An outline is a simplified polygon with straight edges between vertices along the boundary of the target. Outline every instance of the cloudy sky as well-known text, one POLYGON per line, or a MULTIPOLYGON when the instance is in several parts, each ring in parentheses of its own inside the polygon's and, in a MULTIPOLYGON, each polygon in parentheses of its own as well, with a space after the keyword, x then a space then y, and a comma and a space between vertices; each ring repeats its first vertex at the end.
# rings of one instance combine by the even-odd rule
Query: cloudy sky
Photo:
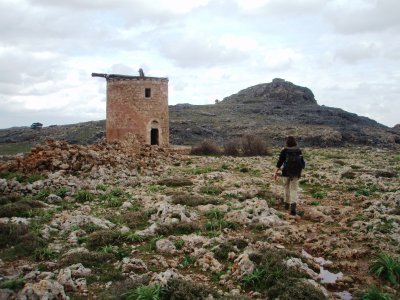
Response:
POLYGON ((93 72, 137 75, 140 67, 150 76, 169 78, 169 103, 209 104, 253 85, 270 82, 274 78, 283 78, 298 85, 309 87, 314 93, 319 104, 336 107, 372 118, 385 125, 392 126, 400 122, 400 0, 172 0, 0 0, 0 128, 29 125, 34 122, 42 122, 44 126, 105 119, 105 79, 90 77, 93 72))

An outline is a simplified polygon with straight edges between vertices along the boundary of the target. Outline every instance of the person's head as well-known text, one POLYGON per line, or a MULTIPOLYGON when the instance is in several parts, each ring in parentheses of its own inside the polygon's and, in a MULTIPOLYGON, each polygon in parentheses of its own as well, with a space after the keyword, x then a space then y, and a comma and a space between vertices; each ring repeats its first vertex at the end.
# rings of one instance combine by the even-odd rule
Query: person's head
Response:
POLYGON ((294 137, 292 136, 288 136, 286 142, 286 146, 289 147, 293 147, 297 146, 297 143, 294 137))

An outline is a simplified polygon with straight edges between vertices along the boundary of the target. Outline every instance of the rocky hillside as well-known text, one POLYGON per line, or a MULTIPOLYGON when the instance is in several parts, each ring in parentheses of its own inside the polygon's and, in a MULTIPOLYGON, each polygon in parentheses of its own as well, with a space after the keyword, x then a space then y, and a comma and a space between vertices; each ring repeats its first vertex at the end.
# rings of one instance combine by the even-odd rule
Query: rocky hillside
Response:
POLYGON ((298 86, 281 79, 274 79, 271 83, 261 84, 248 88, 226 98, 214 105, 195 106, 191 105, 178 105, 170 107, 171 131, 171 141, 178 144, 194 143, 207 137, 222 142, 250 132, 269 140, 273 145, 282 144, 285 135, 293 135, 298 137, 303 145, 313 146, 380 145, 400 145, 400 132, 395 128, 389 128, 365 117, 358 116, 340 109, 318 105, 310 89, 298 86))
MULTIPOLYGON (((261 84, 248 88, 226 98, 214 105, 199 105, 181 104, 170 107, 170 137, 171 143, 179 145, 192 145, 205 139, 212 139, 222 144, 226 141, 233 139, 247 133, 255 134, 267 140, 273 145, 282 145, 285 135, 292 135, 297 136, 303 146, 335 146, 358 145, 383 146, 396 147, 400 145, 400 135, 399 126, 389 128, 365 117, 361 117, 340 109, 318 105, 311 90, 307 88, 295 85, 282 79, 274 79, 271 83, 261 84)), ((105 121, 96 121, 69 125, 45 127, 40 130, 33 130, 29 128, 13 128, 0 130, 0 153, 7 153, 7 147, 13 148, 15 144, 22 143, 33 144, 50 138, 76 144, 89 144, 103 140, 105 129, 105 121)))
POLYGON ((308 164, 300 183, 299 215, 294 217, 285 211, 281 202, 282 187, 271 179, 278 152, 268 157, 206 157, 182 155, 166 149, 127 142, 123 144, 72 145, 62 142, 46 142, 24 155, 0 164, 0 299, 171 299, 184 300, 207 299, 307 299, 312 300, 337 299, 399 299, 400 189, 400 156, 391 150, 354 148, 303 149, 308 164))

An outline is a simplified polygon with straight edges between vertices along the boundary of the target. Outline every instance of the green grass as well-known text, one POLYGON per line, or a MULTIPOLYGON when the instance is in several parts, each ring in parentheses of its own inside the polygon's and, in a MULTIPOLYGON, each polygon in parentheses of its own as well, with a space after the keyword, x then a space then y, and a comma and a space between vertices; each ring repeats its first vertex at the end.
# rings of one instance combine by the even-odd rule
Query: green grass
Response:
POLYGON ((159 285, 149 286, 151 285, 147 286, 141 286, 136 288, 129 291, 123 295, 125 299, 130 300, 157 300, 162 299, 162 290, 160 286, 159 285))
POLYGON ((20 153, 25 153, 30 151, 32 147, 32 145, 31 144, 23 143, 6 143, 4 144, 0 144, 0 155, 14 155, 20 153))
POLYGON ((25 284, 25 280, 23 278, 17 277, 18 278, 14 278, 10 279, 0 282, 0 289, 5 289, 18 290, 22 288, 25 284))
POLYGON ((399 285, 400 281, 400 259, 385 253, 381 253, 376 256, 374 262, 369 268, 370 272, 378 278, 384 281, 387 281, 394 285, 399 285))
POLYGON ((368 290, 363 293, 361 293, 357 299, 366 300, 392 300, 392 299, 389 294, 385 293, 375 286, 370 286, 368 290))
POLYGON ((78 190, 74 195, 74 197, 76 201, 81 203, 89 201, 93 201, 95 198, 94 194, 86 190, 78 190))

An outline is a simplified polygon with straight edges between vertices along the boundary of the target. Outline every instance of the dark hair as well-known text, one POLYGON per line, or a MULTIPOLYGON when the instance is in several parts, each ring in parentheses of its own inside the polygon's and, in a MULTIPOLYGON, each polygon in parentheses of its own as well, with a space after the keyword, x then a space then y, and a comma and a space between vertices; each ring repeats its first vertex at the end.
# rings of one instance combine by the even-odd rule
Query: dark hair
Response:
POLYGON ((297 143, 294 137, 292 136, 288 136, 286 142, 286 146, 289 147, 293 147, 297 146, 297 143))

